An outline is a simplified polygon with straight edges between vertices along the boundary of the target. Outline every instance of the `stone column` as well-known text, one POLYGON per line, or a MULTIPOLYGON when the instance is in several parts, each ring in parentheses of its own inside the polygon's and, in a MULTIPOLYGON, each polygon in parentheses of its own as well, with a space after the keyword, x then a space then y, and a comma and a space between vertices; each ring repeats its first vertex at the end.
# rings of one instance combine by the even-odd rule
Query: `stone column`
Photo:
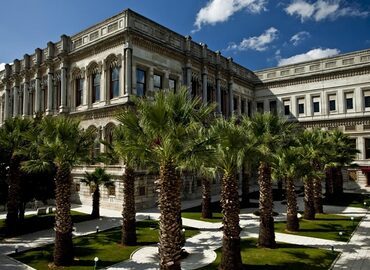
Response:
POLYGON ((238 115, 241 115, 241 96, 238 96, 238 115))
POLYGON ((66 113, 67 111, 67 68, 66 63, 64 63, 62 64, 61 73, 61 104, 59 108, 59 112, 62 113, 66 113))
POLYGON ((217 109, 217 113, 220 114, 222 113, 221 108, 222 104, 220 103, 222 102, 221 97, 221 82, 220 84, 221 78, 220 80, 219 74, 216 78, 216 95, 217 109))
MULTIPOLYGON (((147 83, 146 81, 147 85, 147 91, 153 95, 154 97, 154 70, 152 66, 150 66, 148 72, 147 83)), ((147 93, 144 93, 144 97, 146 94, 147 93)))
POLYGON ((124 72, 125 80, 124 85, 125 83, 124 90, 124 95, 131 95, 132 93, 132 71, 133 73, 132 66, 132 47, 130 43, 128 42, 126 42, 124 49, 124 60, 125 58, 124 72))
POLYGON ((34 110, 36 114, 40 112, 41 110, 41 79, 38 75, 35 82, 35 99, 34 110))
MULTIPOLYGON (((169 89, 169 71, 165 71, 164 75, 162 88, 165 89, 169 89)), ((176 90, 175 91, 176 93, 176 90)))
POLYGON ((229 116, 232 116, 234 107, 233 100, 233 92, 234 84, 233 80, 230 80, 229 83, 229 92, 228 90, 229 94, 229 116))
POLYGON ((23 93, 23 117, 25 117, 29 115, 29 86, 29 82, 27 81, 24 82, 23 93))
POLYGON ((10 103, 9 105, 10 101, 9 98, 10 92, 9 88, 6 87, 5 92, 5 96, 4 113, 4 120, 8 119, 10 115, 10 109, 9 107, 10 103))
POLYGON ((18 116, 19 112, 19 106, 18 108, 19 102, 19 93, 18 95, 19 88, 18 86, 14 86, 13 91, 13 117, 14 117, 18 116))
POLYGON ((189 60, 188 63, 186 65, 186 84, 188 91, 189 97, 191 97, 192 87, 192 66, 189 60))
POLYGON ((52 115, 53 113, 53 105, 52 107, 53 99, 53 87, 54 89, 53 80, 53 73, 51 69, 49 67, 48 73, 47 86, 47 102, 46 111, 46 115, 52 115))
POLYGON ((362 112, 364 109, 364 99, 361 88, 360 87, 356 87, 354 91, 354 96, 353 100, 354 104, 354 108, 356 112, 362 112))
POLYGON ((208 73, 206 68, 204 68, 202 74, 202 96, 203 104, 207 104, 208 102, 207 98, 208 78, 208 73))
POLYGON ((345 102, 345 98, 344 94, 345 95, 344 91, 338 91, 337 94, 337 110, 339 114, 341 114, 345 113, 345 109, 346 107, 345 102))
POLYGON ((313 98, 310 94, 306 94, 306 98, 305 96, 307 108, 306 109, 306 116, 313 116, 313 98))

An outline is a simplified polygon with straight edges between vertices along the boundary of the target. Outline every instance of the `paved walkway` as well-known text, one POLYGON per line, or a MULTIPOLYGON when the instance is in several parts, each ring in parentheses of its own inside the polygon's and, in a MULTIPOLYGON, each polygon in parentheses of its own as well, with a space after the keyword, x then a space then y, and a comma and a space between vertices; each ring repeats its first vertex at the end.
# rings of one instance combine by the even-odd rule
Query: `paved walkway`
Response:
MULTIPOLYGON (((370 269, 370 218, 367 214, 349 243, 328 240, 280 233, 276 233, 276 241, 328 249, 333 246, 338 250, 343 252, 335 264, 334 269, 362 270, 370 269)), ((182 269, 196 269, 213 262, 216 257, 215 250, 221 246, 222 238, 221 223, 213 223, 183 218, 183 225, 200 229, 200 234, 186 240, 185 248, 191 255, 182 261, 182 269)), ((51 229, 7 239, 0 243, 0 269, 12 269, 16 270, 25 269, 33 269, 25 265, 12 259, 6 255, 14 252, 15 245, 18 245, 20 251, 42 246, 54 242, 54 231, 51 229)), ((111 270, 158 269, 157 246, 149 246, 141 248, 134 252, 129 260, 120 263, 107 268, 111 270)), ((121 225, 121 212, 112 210, 101 209, 102 218, 75 224, 76 229, 76 236, 90 234, 96 232, 96 226, 99 226, 100 230, 106 230, 121 225)), ((250 208, 248 209, 243 209, 240 216, 240 224, 243 229, 241 233, 241 237, 258 237, 258 233, 259 219, 251 213, 257 209, 250 208)), ((331 206, 325 206, 324 210, 328 213, 339 213, 349 216, 362 216, 368 213, 363 209, 358 208, 331 206)), ((147 219, 149 215, 151 219, 159 219, 158 209, 149 209, 144 211, 137 213, 137 220, 147 219)), ((194 200, 192 201, 185 201, 182 205, 183 209, 192 207, 200 204, 200 200, 194 200)), ((278 213, 286 213, 286 205, 283 205, 279 202, 275 202, 274 209, 278 213)), ((86 213, 91 213, 91 207, 87 206, 73 206, 74 210, 86 213)), ((303 202, 301 197, 298 200, 299 209, 303 209, 303 202)), ((281 214, 274 220, 285 220, 285 214, 281 214)), ((214 196, 213 200, 219 199, 214 196)))

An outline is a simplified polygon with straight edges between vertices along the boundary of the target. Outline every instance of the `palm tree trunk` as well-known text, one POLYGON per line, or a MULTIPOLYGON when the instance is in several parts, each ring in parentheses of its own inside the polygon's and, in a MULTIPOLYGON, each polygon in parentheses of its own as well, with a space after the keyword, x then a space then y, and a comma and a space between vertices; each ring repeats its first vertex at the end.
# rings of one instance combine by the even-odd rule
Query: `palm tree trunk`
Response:
POLYGON ((181 180, 176 173, 175 167, 171 161, 167 161, 162 163, 160 167, 160 177, 159 181, 160 189, 159 199, 160 219, 159 223, 160 227, 159 244, 160 268, 162 270, 181 270, 180 262, 182 250, 182 243, 181 224, 179 220, 179 214, 181 211, 181 180))
POLYGON ((93 198, 92 211, 91 216, 94 218, 99 218, 100 216, 100 190, 99 185, 96 185, 95 188, 95 190, 93 194, 93 198))
POLYGON ((314 201, 315 213, 323 213, 323 208, 322 191, 322 186, 321 179, 319 178, 315 178, 313 182, 314 188, 314 201))
POLYGON ((261 247, 271 248, 275 248, 276 246, 273 213, 273 199, 271 177, 271 169, 269 165, 265 162, 261 162, 259 168, 259 178, 258 176, 259 183, 260 195, 259 200, 260 220, 260 224, 258 244, 261 247))
POLYGON ((242 188, 242 194, 241 207, 248 207, 250 203, 249 194, 249 181, 250 177, 248 169, 245 167, 243 167, 242 172, 242 185, 241 190, 242 188))
POLYGON ((25 212, 26 202, 20 202, 19 205, 19 222, 21 225, 24 220, 25 216, 25 212))
POLYGON ((304 218, 310 220, 314 220, 315 218, 314 196, 314 189, 313 180, 311 179, 305 179, 304 184, 304 208, 305 206, 304 213, 304 218))
POLYGON ((55 194, 56 196, 55 200, 56 204, 55 221, 55 227, 56 235, 54 253, 54 264, 57 266, 67 266, 72 264, 74 256, 73 252, 72 231, 72 221, 70 213, 71 207, 70 197, 71 195, 71 185, 72 183, 70 167, 66 164, 61 164, 63 165, 58 166, 56 175, 55 179, 56 183, 56 190, 55 194))
POLYGON ((287 206, 287 225, 286 229, 289 231, 298 231, 299 229, 299 221, 297 215, 297 197, 295 191, 295 187, 294 182, 292 178, 287 178, 286 181, 286 186, 287 206))
POLYGON ((204 177, 202 179, 202 218, 209 219, 213 218, 212 217, 211 198, 211 185, 210 180, 204 177))
POLYGON ((241 229, 239 225, 239 216, 240 210, 238 190, 238 186, 236 176, 236 174, 232 172, 230 173, 225 172, 225 173, 222 179, 221 192, 221 201, 223 217, 223 230, 222 249, 221 262, 219 268, 221 270, 233 269, 237 270, 239 269, 243 269, 241 256, 240 237, 240 233, 241 229))
POLYGON ((123 180, 123 210, 122 214, 123 218, 122 233, 122 238, 121 240, 123 245, 133 246, 137 244, 136 227, 136 221, 135 198, 135 172, 133 168, 127 166, 125 172, 123 180))
POLYGON ((330 168, 326 170, 326 174, 325 189, 325 197, 329 199, 331 199, 333 195, 333 177, 335 172, 335 168, 330 168))
POLYGON ((333 194, 335 196, 340 196, 343 192, 343 176, 341 168, 339 167, 340 168, 336 168, 336 173, 334 177, 333 194))
POLYGON ((9 167, 8 182, 8 189, 7 212, 6 221, 8 233, 11 234, 15 232, 17 228, 18 224, 18 213, 20 200, 19 196, 21 188, 20 187, 20 162, 19 158, 13 156, 10 161, 9 167))

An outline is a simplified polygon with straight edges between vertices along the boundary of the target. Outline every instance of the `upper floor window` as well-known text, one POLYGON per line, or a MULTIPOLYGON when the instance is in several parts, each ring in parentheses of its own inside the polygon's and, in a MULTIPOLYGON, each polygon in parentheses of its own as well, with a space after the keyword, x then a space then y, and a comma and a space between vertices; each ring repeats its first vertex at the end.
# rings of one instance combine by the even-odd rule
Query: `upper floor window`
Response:
POLYGON ((171 79, 170 77, 169 82, 169 89, 172 90, 176 91, 176 80, 175 79, 171 79))
POLYGON ((252 105, 251 101, 248 101, 248 110, 247 114, 250 118, 252 114, 252 105))
POLYGON ((353 93, 347 93, 345 94, 346 104, 346 110, 352 110, 353 108, 353 93))
POLYGON ((82 106, 83 98, 83 79, 79 78, 78 79, 77 78, 75 82, 76 88, 76 107, 80 106, 81 104, 82 106))
POLYGON ((320 111, 320 97, 314 97, 312 98, 313 106, 313 112, 315 113, 319 113, 320 111))
POLYGON ((233 97, 233 111, 238 111, 238 98, 237 97, 233 97))
POLYGON ((92 75, 92 103, 96 103, 94 102, 100 101, 100 83, 101 75, 98 73, 96 73, 92 75))
POLYGON ((304 99, 302 98, 298 100, 298 113, 300 114, 304 114, 305 112, 304 103, 304 99))
POLYGON ((153 80, 154 78, 154 84, 153 86, 154 90, 158 90, 162 89, 162 76, 157 74, 154 74, 153 80))
POLYGON ((257 102, 257 112, 262 114, 263 112, 264 114, 264 103, 262 102, 257 102))
POLYGON ((241 102, 241 114, 245 114, 245 109, 246 103, 245 99, 242 99, 241 102))
POLYGON ((329 108, 330 112, 335 111, 336 111, 336 96, 334 95, 330 95, 329 98, 329 108))
POLYGON ((368 138, 363 139, 365 140, 365 159, 370 159, 370 139, 368 138))
POLYGON ((137 92, 137 96, 144 96, 146 91, 146 72, 144 70, 138 69, 136 71, 136 76, 137 80, 136 85, 137 92))
POLYGON ((366 108, 370 108, 370 91, 365 91, 364 94, 364 107, 366 108))
POLYGON ((273 100, 269 102, 270 110, 271 113, 273 114, 277 114, 277 104, 276 100, 273 100))
POLYGON ((119 68, 117 67, 113 67, 115 68, 111 68, 110 73, 110 99, 114 98, 119 96, 119 68))
POLYGON ((283 100, 284 108, 284 114, 285 116, 289 116, 290 114, 290 102, 289 100, 285 100, 284 102, 283 100))

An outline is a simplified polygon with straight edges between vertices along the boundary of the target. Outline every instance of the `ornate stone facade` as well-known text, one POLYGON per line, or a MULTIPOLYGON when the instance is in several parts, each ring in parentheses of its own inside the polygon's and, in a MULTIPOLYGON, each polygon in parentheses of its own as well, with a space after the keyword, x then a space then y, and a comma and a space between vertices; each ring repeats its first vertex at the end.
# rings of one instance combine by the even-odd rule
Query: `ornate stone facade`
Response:
MULTIPOLYGON (((111 140, 112 129, 117 124, 114 116, 118 109, 123 106, 135 95, 151 96, 161 88, 177 90, 182 84, 186 86, 192 96, 201 96, 204 102, 218 102, 218 112, 228 116, 234 113, 251 115, 255 112, 275 110, 284 115, 287 107, 289 112, 286 116, 293 120, 298 120, 308 127, 317 126, 328 128, 339 127, 356 139, 357 148, 363 152, 358 157, 360 165, 369 166, 366 155, 367 139, 370 135, 369 123, 370 115, 370 50, 361 51, 330 58, 293 65, 253 72, 235 63, 232 58, 224 58, 221 53, 209 50, 207 45, 194 42, 189 36, 184 37, 130 10, 124 11, 73 36, 62 35, 60 41, 54 43, 50 41, 44 49, 37 48, 32 55, 24 55, 22 60, 15 59, 12 65, 6 65, 4 70, 0 72, 0 123, 11 116, 33 117, 37 112, 46 115, 68 114, 82 119, 81 127, 95 129, 98 141, 94 147, 94 153, 105 150, 98 139, 111 140), (352 98, 352 109, 348 108, 347 99, 352 98), (303 108, 303 113, 298 113, 303 108)), ((124 172, 124 164, 108 166, 109 172, 115 176, 117 181, 115 190, 104 191, 102 205, 121 208, 121 177, 124 172)), ((142 175, 137 183, 138 208, 155 206, 153 177, 142 175)), ((95 166, 81 166, 74 169, 76 188, 75 200, 90 204, 90 195, 88 187, 78 184, 84 170, 91 171, 95 166)), ((199 195, 196 178, 189 176, 184 181, 184 199, 199 195)), ((213 186, 217 190, 217 180, 213 186)))

